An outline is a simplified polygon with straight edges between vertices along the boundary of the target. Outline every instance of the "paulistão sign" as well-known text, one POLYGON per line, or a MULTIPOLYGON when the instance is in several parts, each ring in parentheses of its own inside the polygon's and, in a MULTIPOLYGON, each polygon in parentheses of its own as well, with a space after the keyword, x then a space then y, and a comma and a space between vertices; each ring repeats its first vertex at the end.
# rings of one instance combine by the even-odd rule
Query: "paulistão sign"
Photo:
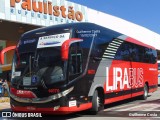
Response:
POLYGON ((80 22, 87 22, 88 20, 87 11, 87 7, 77 4, 68 1, 62 0, 1 0, 0 9, 0 19, 9 20, 19 22, 32 24, 37 25, 47 26, 52 25, 65 23, 80 22))
POLYGON ((37 12, 46 14, 53 15, 57 17, 62 16, 64 18, 68 17, 66 18, 79 21, 82 21, 83 20, 83 16, 82 12, 78 11, 75 11, 73 7, 74 6, 68 6, 68 11, 66 11, 66 7, 64 6, 56 6, 58 5, 53 6, 51 1, 48 1, 46 0, 42 2, 41 1, 29 0, 10 0, 10 6, 15 8, 16 6, 16 4, 20 4, 22 9, 24 10, 37 12))

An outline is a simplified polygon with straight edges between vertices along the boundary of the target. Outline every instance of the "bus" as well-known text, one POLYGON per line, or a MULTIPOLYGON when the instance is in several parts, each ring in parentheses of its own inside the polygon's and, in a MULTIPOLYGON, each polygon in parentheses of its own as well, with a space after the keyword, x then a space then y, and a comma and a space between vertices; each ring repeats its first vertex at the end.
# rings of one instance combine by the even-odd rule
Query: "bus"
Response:
POLYGON ((10 91, 10 99, 11 109, 16 112, 36 112, 56 114, 67 114, 84 110, 89 110, 94 114, 103 109, 105 104, 107 104, 126 99, 138 96, 143 100, 147 99, 148 94, 157 90, 158 77, 157 53, 154 47, 141 42, 131 37, 101 26, 91 23, 71 23, 69 24, 65 24, 57 25, 41 28, 24 33, 17 44, 13 58, 10 91))

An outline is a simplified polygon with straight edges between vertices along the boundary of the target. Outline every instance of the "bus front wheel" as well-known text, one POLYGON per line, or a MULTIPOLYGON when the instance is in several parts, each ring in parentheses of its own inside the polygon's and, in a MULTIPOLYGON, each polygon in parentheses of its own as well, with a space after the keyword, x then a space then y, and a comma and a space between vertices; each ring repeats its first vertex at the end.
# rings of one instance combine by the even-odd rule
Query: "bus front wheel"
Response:
POLYGON ((144 91, 143 95, 139 97, 143 100, 146 100, 148 96, 148 87, 146 83, 144 86, 143 92, 144 91))
POLYGON ((100 97, 98 96, 98 92, 99 91, 95 90, 92 98, 92 107, 90 112, 92 113, 90 114, 97 114, 99 110, 100 104, 100 97))

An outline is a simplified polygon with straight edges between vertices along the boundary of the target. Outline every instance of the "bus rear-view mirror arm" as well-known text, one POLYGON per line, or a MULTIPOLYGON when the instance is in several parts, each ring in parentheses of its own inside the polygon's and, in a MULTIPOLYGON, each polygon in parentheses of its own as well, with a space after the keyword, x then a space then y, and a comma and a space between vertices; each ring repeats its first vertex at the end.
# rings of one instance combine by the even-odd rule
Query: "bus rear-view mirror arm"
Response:
POLYGON ((83 40, 84 39, 76 38, 72 38, 67 40, 62 44, 61 49, 61 54, 62 60, 68 60, 69 50, 70 45, 73 43, 78 42, 82 42, 83 40))
POLYGON ((0 62, 3 66, 5 59, 4 61, 5 57, 5 53, 11 50, 13 50, 17 47, 15 46, 9 46, 11 47, 7 47, 3 49, 0 53, 0 62))

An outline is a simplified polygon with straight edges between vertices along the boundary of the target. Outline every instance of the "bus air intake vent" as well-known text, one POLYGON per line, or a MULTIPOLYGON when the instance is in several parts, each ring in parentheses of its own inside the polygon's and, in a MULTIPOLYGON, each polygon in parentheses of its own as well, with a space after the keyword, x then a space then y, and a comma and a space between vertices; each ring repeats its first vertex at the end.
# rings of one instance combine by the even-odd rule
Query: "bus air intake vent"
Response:
POLYGON ((118 49, 123 42, 123 40, 117 39, 113 39, 112 42, 110 42, 105 51, 102 58, 103 60, 108 59, 114 59, 116 53, 118 49))

